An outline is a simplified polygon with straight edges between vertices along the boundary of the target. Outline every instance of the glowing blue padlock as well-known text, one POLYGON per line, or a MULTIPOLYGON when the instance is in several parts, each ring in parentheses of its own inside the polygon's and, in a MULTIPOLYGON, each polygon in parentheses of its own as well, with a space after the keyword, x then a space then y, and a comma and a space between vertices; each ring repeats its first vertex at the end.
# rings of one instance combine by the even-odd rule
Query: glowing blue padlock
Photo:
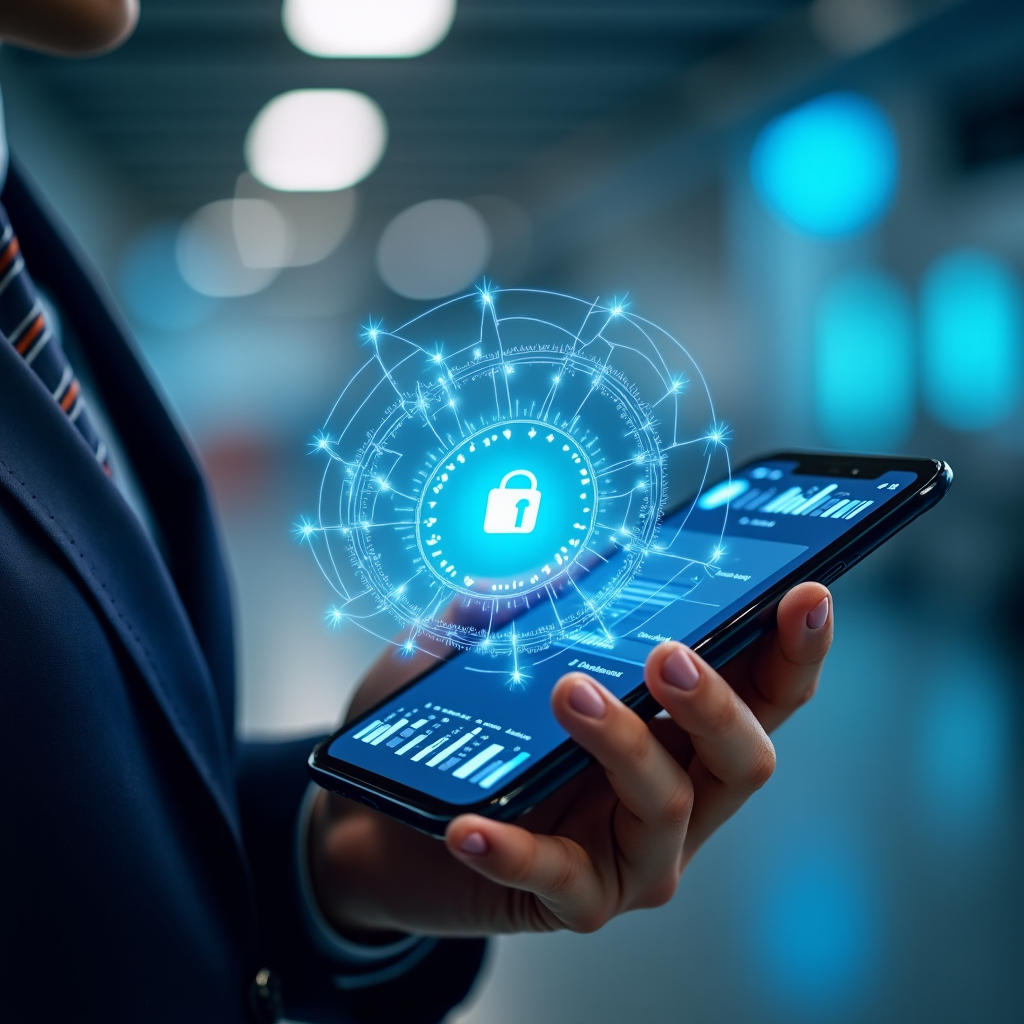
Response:
POLYGON ((541 499, 541 493, 537 488, 537 480, 533 473, 527 470, 518 469, 507 473, 502 479, 498 487, 490 490, 484 524, 484 532, 492 534, 519 533, 531 533, 535 527, 541 499), (530 488, 511 488, 507 486, 509 480, 518 476, 527 477, 530 483, 530 488))

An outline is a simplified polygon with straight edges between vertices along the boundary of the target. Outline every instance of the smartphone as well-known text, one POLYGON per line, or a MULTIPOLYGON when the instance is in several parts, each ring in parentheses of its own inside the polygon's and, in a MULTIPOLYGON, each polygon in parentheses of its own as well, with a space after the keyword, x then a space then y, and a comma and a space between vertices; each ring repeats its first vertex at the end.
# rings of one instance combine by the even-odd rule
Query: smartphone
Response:
POLYGON ((647 557, 643 569, 604 614, 606 631, 580 632, 540 652, 520 657, 520 681, 514 686, 485 652, 463 652, 437 665, 315 747, 308 762, 316 783, 433 835, 442 835, 451 819, 467 811, 506 821, 524 814, 587 765, 590 758, 557 723, 549 706, 549 691, 563 674, 574 669, 592 675, 647 721, 661 710, 644 684, 644 660, 653 647, 667 639, 681 640, 717 668, 774 627, 777 603, 792 586, 804 581, 831 582, 940 500, 953 482, 950 466, 936 460, 786 451, 754 460, 664 517, 655 551, 647 557))

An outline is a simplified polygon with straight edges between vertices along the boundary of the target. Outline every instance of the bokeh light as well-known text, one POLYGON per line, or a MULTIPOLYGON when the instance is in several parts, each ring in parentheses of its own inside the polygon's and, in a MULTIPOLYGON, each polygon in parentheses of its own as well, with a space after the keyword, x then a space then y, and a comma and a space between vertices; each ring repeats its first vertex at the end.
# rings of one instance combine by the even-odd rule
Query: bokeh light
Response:
POLYGON ((985 836, 1005 805, 1009 780, 1013 774, 1011 746, 1012 709, 1009 689, 1004 674, 981 649, 950 651, 942 668, 931 678, 917 718, 916 755, 917 803, 946 845, 960 845, 985 836))
POLYGON ((923 344, 923 392, 928 409, 938 421, 957 430, 970 431, 991 428, 1006 419, 1019 404, 1024 367, 1024 308, 1019 280, 1006 264, 984 251, 964 249, 948 253, 935 262, 924 277, 921 296, 923 344))
POLYGON ((830 836, 805 836, 767 855, 764 874, 752 908, 755 916, 750 934, 753 955, 766 988, 779 1001, 810 1016, 857 1002, 871 986, 876 974, 880 934, 877 897, 867 865, 859 860, 850 845, 830 836))
POLYGON ((751 155, 751 175, 756 191, 767 208, 786 225, 811 236, 840 237, 858 233, 875 224, 888 211, 896 192, 899 168, 898 142, 887 116, 878 105, 863 96, 848 92, 835 92, 818 97, 771 121, 760 133, 751 155))
POLYGON ((415 204, 396 216, 385 229, 378 244, 377 265, 382 278, 393 291, 408 298, 421 299, 442 298, 463 290, 481 274, 489 260, 492 244, 487 223, 478 211, 468 204, 447 199, 436 199, 415 204))
POLYGON ((133 320, 145 326, 168 331, 187 330, 204 322, 214 313, 218 304, 212 297, 201 294, 188 285, 179 270, 176 258, 177 225, 165 224, 150 228, 135 239, 126 249, 121 259, 118 277, 118 289, 122 302, 133 320))
POLYGON ((249 268, 280 268, 288 263, 295 246, 294 229, 273 203, 257 198, 235 199, 230 206, 234 240, 243 264, 249 268))
POLYGON ((864 268, 840 275, 825 288, 816 308, 814 328, 815 360, 815 401, 818 424, 827 442, 837 447, 873 451, 890 450, 898 446, 912 430, 915 411, 915 378, 913 332, 913 316, 910 302, 899 282, 880 270, 864 268))
POLYGON ((286 33, 295 46, 309 54, 322 57, 410 57, 419 55, 436 47, 449 32, 456 12, 456 0, 284 0, 282 18, 286 33))
POLYGON ((362 93, 343 89, 300 89, 281 94, 266 104, 253 121, 245 139, 245 156, 250 173, 267 187, 283 191, 331 191, 347 188, 361 181, 375 169, 386 148, 388 134, 385 116, 378 104, 362 93))
POLYGON ((235 199, 257 199, 271 204, 284 220, 288 230, 288 251, 283 261, 284 266, 308 266, 319 262, 333 253, 348 233, 354 220, 356 208, 356 191, 351 189, 328 192, 283 192, 266 188, 246 172, 236 180, 235 199))
MULTIPOLYGON (((222 200, 205 205, 195 212, 181 227, 176 241, 176 261, 182 277, 192 289, 206 296, 233 297, 254 294, 266 287, 277 275, 280 262, 273 259, 275 252, 283 259, 285 254, 286 234, 277 232, 273 238, 261 233, 260 226, 269 223, 273 207, 258 200, 222 200), (240 234, 253 256, 258 254, 264 257, 262 266, 247 265, 239 244, 240 234), (269 251, 262 246, 269 241, 269 251)), ((277 229, 283 223, 278 215, 277 229)))

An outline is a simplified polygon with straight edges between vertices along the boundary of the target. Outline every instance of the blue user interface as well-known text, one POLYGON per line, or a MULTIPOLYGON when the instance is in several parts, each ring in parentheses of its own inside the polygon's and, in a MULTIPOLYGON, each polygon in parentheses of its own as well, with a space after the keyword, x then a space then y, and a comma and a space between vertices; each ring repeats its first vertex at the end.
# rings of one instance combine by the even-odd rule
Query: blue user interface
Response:
POLYGON ((643 570, 601 614, 604 629, 578 632, 544 651, 519 657, 520 682, 510 686, 508 673, 495 671, 495 659, 477 651, 454 658, 341 734, 329 747, 329 756, 392 779, 454 805, 471 805, 504 787, 568 738, 550 711, 549 692, 563 674, 577 669, 593 676, 620 698, 642 683, 644 661, 653 646, 672 638, 692 645, 806 560, 916 481, 915 473, 894 470, 870 481, 794 475, 795 463, 767 462, 745 468, 738 476, 705 492, 695 504, 666 519, 656 548, 647 558, 643 570), (724 505, 730 505, 725 534, 720 530, 724 505))

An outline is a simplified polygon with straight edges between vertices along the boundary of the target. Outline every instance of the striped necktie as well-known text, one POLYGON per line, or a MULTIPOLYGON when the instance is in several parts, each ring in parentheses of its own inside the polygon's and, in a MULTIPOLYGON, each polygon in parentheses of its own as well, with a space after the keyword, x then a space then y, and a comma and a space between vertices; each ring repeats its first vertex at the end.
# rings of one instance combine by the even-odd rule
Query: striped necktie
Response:
POLYGON ((96 430, 86 406, 79 382, 47 319, 40 297, 25 265, 17 238, 5 209, 0 204, 0 331, 36 374, 86 442, 107 475, 112 475, 108 449, 96 430))

